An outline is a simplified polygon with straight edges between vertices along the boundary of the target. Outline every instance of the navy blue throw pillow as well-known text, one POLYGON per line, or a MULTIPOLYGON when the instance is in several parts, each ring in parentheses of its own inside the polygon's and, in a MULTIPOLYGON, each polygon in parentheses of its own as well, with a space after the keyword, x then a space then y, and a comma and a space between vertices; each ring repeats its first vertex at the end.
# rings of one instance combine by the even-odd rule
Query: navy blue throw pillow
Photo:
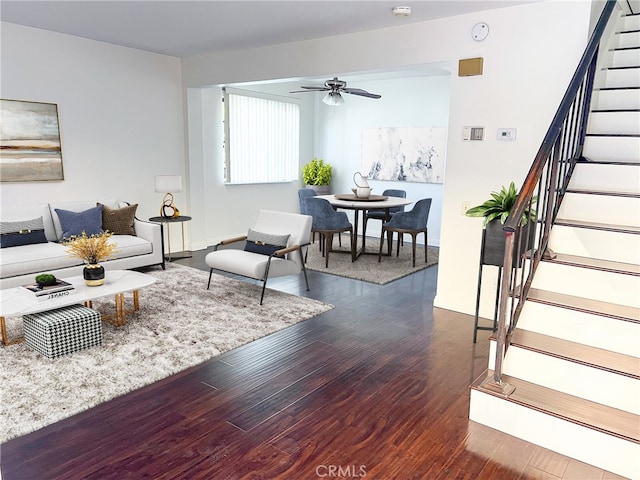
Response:
POLYGON ((4 248, 31 244, 44 243, 48 243, 44 232, 43 217, 26 221, 6 222, 0 222, 0 248, 4 248))
POLYGON ((271 255, 277 251, 287 246, 290 235, 275 235, 258 232, 251 229, 249 229, 244 250, 265 255, 271 255))
POLYGON ((102 216, 103 206, 100 205, 81 212, 76 212, 60 209, 55 209, 58 215, 63 232, 62 236, 63 240, 68 239, 73 236, 81 236, 84 230, 87 236, 103 234, 102 223, 102 216))

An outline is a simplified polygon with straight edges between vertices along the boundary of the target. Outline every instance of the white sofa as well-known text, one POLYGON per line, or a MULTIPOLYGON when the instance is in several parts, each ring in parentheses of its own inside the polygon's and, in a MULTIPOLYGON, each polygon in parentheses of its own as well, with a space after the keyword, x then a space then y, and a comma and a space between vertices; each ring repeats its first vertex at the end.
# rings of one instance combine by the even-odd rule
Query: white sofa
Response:
MULTIPOLYGON (((61 202, 44 204, 4 207, 0 211, 0 222, 16 222, 42 218, 47 243, 40 243, 0 248, 0 290, 33 282, 36 274, 43 273, 51 273, 60 278, 81 275, 84 265, 81 259, 70 256, 66 251, 66 247, 59 243, 62 239, 62 227, 55 209, 61 209, 73 212, 81 212, 96 206, 97 201, 80 201, 76 202, 61 202)), ((161 224, 141 221, 136 218, 134 222, 135 235, 113 235, 111 239, 117 243, 116 252, 109 260, 101 262, 105 270, 126 269, 157 265, 164 269, 163 237, 161 224)), ((129 205, 125 202, 114 201, 104 202, 99 202, 114 209, 129 205)))

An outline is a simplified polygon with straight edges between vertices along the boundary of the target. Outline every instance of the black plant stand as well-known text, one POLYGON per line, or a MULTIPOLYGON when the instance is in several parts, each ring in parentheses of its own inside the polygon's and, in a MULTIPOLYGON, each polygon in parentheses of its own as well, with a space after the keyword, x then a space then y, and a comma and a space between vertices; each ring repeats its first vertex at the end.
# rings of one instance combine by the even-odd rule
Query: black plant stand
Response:
POLYGON ((490 330, 494 332, 497 330, 497 320, 499 305, 500 291, 503 269, 503 260, 495 250, 494 245, 487 246, 487 229, 485 228, 482 232, 481 252, 480 255, 478 281, 476 305, 475 314, 473 342, 476 343, 478 330, 490 330), (493 324, 492 326, 479 326, 479 312, 480 304, 483 269, 483 265, 492 265, 498 267, 498 275, 496 291, 493 324))

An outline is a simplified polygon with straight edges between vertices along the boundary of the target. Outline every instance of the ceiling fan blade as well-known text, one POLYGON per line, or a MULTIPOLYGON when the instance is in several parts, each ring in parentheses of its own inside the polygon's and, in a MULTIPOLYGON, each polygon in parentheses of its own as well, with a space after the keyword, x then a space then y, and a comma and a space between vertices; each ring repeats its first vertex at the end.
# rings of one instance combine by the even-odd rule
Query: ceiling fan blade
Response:
POLYGON ((326 91, 330 90, 330 89, 323 87, 307 87, 304 86, 300 87, 305 89, 306 90, 291 91, 288 93, 302 93, 320 91, 326 91))
POLYGON ((371 93, 361 89, 355 88, 345 88, 340 90, 346 93, 367 97, 370 98, 377 99, 381 98, 381 95, 371 93))

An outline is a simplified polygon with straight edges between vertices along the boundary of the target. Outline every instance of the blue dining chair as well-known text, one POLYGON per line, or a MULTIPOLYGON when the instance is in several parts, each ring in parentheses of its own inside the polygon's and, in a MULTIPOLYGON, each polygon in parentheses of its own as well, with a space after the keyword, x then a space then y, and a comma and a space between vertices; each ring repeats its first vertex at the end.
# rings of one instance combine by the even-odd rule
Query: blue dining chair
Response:
POLYGON ((322 253, 325 258, 325 267, 328 268, 329 254, 332 248, 334 234, 340 234, 344 232, 349 232, 351 249, 352 260, 353 262, 355 257, 354 238, 353 234, 354 232, 353 226, 350 222, 346 213, 335 211, 327 199, 312 197, 304 199, 306 214, 312 216, 312 231, 319 232, 321 239, 321 249, 322 253))
POLYGON ((417 234, 424 233, 425 262, 427 262, 427 253, 428 249, 427 245, 428 233, 427 226, 432 198, 420 199, 409 212, 399 212, 393 215, 389 221, 383 223, 380 240, 379 257, 379 263, 381 260, 385 233, 387 234, 388 252, 390 255, 394 232, 398 232, 397 253, 399 257, 400 237, 405 233, 410 234, 412 238, 413 267, 415 267, 416 249, 417 234))
MULTIPOLYGON (((374 219, 379 220, 384 223, 386 219, 385 213, 385 209, 373 209, 366 211, 364 216, 363 225, 363 237, 367 237, 366 236, 367 223, 369 219, 374 219)), ((397 189, 388 189, 383 191, 382 196, 406 198, 406 191, 397 189)), ((391 217, 396 213, 404 211, 405 206, 400 206, 396 207, 393 207, 388 210, 391 217)))
POLYGON ((316 190, 314 190, 310 188, 303 188, 298 190, 299 204, 300 213, 303 214, 307 214, 305 210, 306 210, 306 207, 304 201, 307 198, 312 197, 317 195, 315 191, 316 190))

